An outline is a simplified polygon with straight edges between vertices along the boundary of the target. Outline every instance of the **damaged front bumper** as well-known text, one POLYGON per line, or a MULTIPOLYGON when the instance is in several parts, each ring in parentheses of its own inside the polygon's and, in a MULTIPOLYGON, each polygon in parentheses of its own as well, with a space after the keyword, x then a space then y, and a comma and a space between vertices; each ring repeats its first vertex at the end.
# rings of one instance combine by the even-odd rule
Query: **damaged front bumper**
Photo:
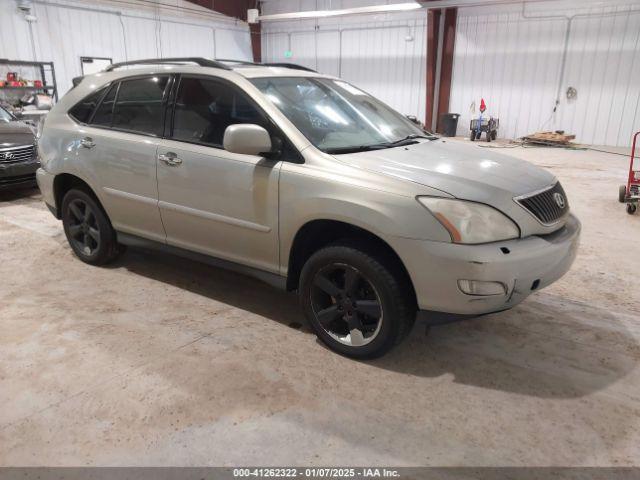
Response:
POLYGON ((509 309, 521 302, 534 291, 545 287, 562 277, 570 268, 577 254, 581 225, 575 216, 569 215, 565 225, 554 233, 543 236, 531 236, 527 238, 476 245, 468 245, 395 238, 393 242, 405 265, 413 282, 420 309, 464 316, 484 314, 509 309), (475 281, 482 287, 485 282, 502 284, 504 288, 490 295, 471 295, 463 292, 461 287, 467 285, 462 281, 475 281))

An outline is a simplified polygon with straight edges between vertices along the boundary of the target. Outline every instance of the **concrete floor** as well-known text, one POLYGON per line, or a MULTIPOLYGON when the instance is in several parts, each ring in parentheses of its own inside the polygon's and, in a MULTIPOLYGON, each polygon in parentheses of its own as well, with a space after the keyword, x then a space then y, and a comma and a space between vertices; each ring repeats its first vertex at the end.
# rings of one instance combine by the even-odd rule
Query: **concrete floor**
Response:
POLYGON ((626 158, 593 152, 533 148, 504 150, 552 170, 563 183, 575 212, 583 222, 583 244, 573 269, 564 278, 511 311, 432 329, 427 336, 419 324, 404 344, 382 359, 364 363, 343 358, 323 348, 306 327, 296 328, 303 321, 295 298, 248 278, 165 255, 130 251, 111 268, 91 268, 73 257, 59 223, 46 210, 37 192, 1 196, 0 214, 0 465, 234 465, 238 464, 499 466, 503 465, 594 466, 640 465, 640 215, 629 216, 617 201, 617 187, 626 177, 626 158))

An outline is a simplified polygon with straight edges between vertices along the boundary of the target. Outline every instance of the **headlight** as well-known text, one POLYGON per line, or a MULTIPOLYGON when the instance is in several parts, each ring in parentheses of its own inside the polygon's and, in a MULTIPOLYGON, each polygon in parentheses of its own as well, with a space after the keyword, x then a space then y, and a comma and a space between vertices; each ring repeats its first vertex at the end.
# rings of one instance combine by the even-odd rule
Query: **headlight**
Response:
POLYGON ((517 238, 520 234, 518 226, 510 219, 498 210, 483 204, 462 200, 431 197, 418 197, 418 201, 430 211, 449 233, 454 243, 469 244, 485 243, 517 238))

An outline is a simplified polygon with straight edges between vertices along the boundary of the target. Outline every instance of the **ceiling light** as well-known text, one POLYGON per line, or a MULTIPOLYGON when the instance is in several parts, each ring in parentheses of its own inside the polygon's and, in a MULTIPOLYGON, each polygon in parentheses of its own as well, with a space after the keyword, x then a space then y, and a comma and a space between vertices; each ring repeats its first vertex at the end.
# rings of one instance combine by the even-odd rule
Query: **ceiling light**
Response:
POLYGON ((258 20, 263 21, 285 20, 322 18, 338 16, 377 13, 384 13, 406 11, 414 10, 423 8, 421 4, 413 2, 405 3, 352 8, 333 10, 326 10, 308 11, 284 13, 280 14, 262 15, 258 17, 258 20))

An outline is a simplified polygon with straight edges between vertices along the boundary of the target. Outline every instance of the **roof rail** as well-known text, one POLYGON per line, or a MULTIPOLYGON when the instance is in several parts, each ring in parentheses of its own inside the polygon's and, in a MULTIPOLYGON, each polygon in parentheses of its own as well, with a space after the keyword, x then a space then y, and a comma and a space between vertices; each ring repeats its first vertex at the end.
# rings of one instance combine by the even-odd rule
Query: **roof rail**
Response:
POLYGON ((304 66, 291 63, 262 63, 262 65, 267 66, 276 67, 280 67, 293 69, 307 71, 317 73, 317 71, 310 68, 304 66))
POLYGON ((216 58, 215 61, 219 62, 236 64, 241 65, 252 65, 252 66, 256 65, 260 65, 260 63, 253 62, 249 61, 232 59, 220 59, 216 58))
POLYGON ((147 65, 170 64, 179 64, 188 62, 196 64, 200 66, 218 68, 226 70, 232 70, 228 66, 218 61, 211 60, 200 57, 176 57, 174 58, 146 59, 116 63, 110 65, 104 70, 108 72, 124 66, 135 65, 147 65))

